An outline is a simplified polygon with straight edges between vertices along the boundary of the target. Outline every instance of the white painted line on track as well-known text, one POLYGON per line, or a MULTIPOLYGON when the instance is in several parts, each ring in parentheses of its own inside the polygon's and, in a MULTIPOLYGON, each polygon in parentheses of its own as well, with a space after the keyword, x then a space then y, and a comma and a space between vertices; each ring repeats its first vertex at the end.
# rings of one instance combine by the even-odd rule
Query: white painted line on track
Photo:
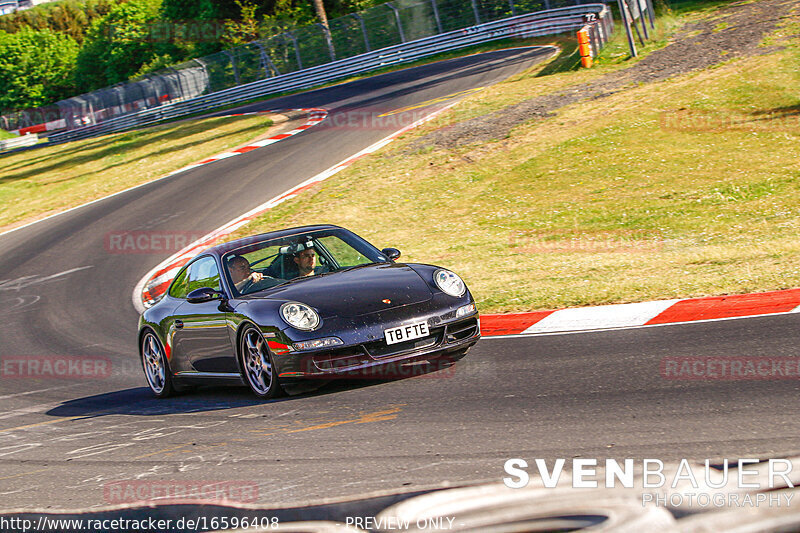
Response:
POLYGON ((41 278, 35 275, 23 276, 23 277, 11 280, 0 280, 0 290, 14 290, 18 291, 22 289, 30 286, 39 284, 68 275, 75 272, 93 268, 92 264, 87 266, 79 267, 68 270, 41 278))
POLYGON ((641 325, 646 323, 680 300, 679 299, 668 300, 578 308, 562 309, 556 311, 524 330, 521 334, 528 334, 569 331, 603 328, 610 329, 641 325))
POLYGON ((791 311, 760 314, 744 316, 737 316, 717 318, 655 324, 634 325, 618 327, 607 327, 595 329, 590 329, 566 331, 558 331, 493 335, 482 336, 481 341, 485 340, 515 338, 547 336, 564 335, 581 334, 649 328, 672 326, 681 326, 704 323, 757 318, 773 317, 798 313, 799 311, 796 309, 791 311))

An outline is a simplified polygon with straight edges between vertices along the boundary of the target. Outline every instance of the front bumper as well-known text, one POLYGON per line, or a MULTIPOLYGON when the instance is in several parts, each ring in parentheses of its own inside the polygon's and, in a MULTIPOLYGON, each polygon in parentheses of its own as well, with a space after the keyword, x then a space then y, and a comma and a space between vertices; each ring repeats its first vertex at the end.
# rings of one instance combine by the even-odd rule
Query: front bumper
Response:
POLYGON ((426 337, 389 345, 382 338, 357 344, 316 351, 298 352, 289 352, 276 360, 280 378, 290 378, 317 379, 321 378, 362 376, 367 377, 379 377, 381 372, 370 372, 377 367, 421 359, 439 358, 467 349, 476 343, 480 337, 479 318, 477 314, 431 327, 430 334, 426 337))

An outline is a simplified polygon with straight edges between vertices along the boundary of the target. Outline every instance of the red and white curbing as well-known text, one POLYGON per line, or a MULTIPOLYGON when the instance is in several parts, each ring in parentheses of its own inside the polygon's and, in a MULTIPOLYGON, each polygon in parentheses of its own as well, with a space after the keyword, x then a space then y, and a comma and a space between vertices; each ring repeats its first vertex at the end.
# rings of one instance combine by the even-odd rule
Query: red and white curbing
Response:
MULTIPOLYGON (((334 175, 365 156, 378 150, 409 130, 433 119, 458 102, 454 102, 446 106, 440 108, 371 145, 343 161, 312 177, 302 183, 245 213, 190 244, 148 272, 135 286, 132 298, 134 307, 141 313, 160 299, 181 267, 203 249, 212 246, 258 216, 282 202, 295 196, 334 175)), ((223 154, 177 171, 179 172, 218 160, 249 151, 255 148, 244 147, 232 152, 223 154)), ((304 130, 313 125, 308 122, 296 130, 275 137, 284 138, 304 130)), ((270 144, 271 138, 253 144, 256 148, 270 144)), ((327 111, 314 109, 309 111, 323 111, 327 116, 327 111)), ((323 116, 315 124, 324 120, 323 116)))
POLYGON ((800 312, 800 288, 769 292, 685 299, 680 299, 555 310, 513 314, 489 314, 481 316, 481 333, 486 336, 544 334, 659 325, 700 321, 706 321, 800 312))
POLYGON ((319 108, 310 108, 308 109, 296 109, 232 114, 227 116, 244 116, 258 114, 269 114, 290 111, 296 111, 303 112, 308 114, 308 119, 304 124, 293 130, 270 137, 253 143, 247 146, 241 147, 231 151, 219 154, 194 164, 178 169, 166 175, 169 176, 195 168, 220 160, 236 156, 274 143, 300 133, 321 122, 327 117, 327 110, 319 108))

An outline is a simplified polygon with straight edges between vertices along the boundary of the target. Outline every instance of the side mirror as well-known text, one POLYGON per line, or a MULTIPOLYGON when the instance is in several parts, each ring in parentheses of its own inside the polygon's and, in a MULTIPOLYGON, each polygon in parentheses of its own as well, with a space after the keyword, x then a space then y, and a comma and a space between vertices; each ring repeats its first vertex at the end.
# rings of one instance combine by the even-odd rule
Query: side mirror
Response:
POLYGON ((202 303, 222 298, 222 293, 206 286, 192 291, 187 296, 187 301, 190 303, 202 303))
POLYGON ((401 254, 401 253, 398 249, 389 247, 390 248, 384 248, 384 249, 380 251, 391 260, 393 261, 399 258, 401 254))

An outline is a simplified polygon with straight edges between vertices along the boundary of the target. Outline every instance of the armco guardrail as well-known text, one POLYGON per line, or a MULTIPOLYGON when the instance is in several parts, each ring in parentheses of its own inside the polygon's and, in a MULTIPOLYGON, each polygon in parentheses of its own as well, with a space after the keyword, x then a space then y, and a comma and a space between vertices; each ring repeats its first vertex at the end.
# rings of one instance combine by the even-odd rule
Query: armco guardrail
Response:
POLYGON ((153 124, 255 98, 283 92, 304 89, 384 67, 413 61, 443 52, 510 37, 526 38, 575 31, 586 25, 586 15, 596 17, 597 21, 595 35, 598 41, 598 47, 605 43, 613 30, 613 19, 610 11, 605 4, 586 4, 576 6, 536 12, 478 25, 408 42, 322 65, 241 85, 192 99, 165 105, 112 119, 96 125, 51 135, 50 143, 61 143, 153 124))
POLYGON ((34 133, 30 134, 24 135, 14 138, 0 141, 0 152, 11 149, 35 145, 38 141, 38 135, 34 133))

